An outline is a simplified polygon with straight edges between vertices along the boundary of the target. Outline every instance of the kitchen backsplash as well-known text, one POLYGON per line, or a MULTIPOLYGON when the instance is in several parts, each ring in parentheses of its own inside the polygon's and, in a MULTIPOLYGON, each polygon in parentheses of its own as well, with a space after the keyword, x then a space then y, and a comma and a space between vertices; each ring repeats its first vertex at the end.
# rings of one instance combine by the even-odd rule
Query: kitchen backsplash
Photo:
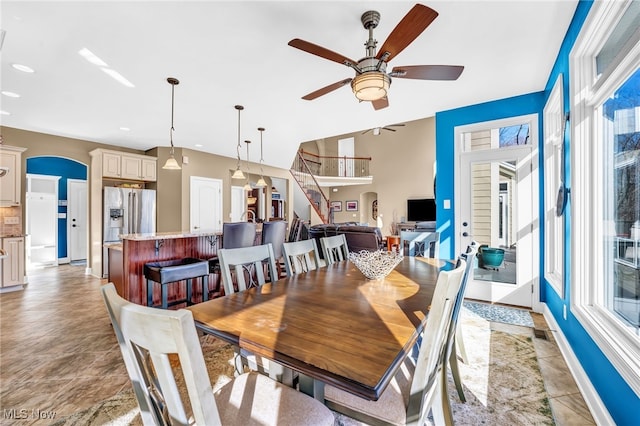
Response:
POLYGON ((18 235, 23 235, 22 214, 22 206, 16 206, 14 207, 0 207, 0 236, 18 235))

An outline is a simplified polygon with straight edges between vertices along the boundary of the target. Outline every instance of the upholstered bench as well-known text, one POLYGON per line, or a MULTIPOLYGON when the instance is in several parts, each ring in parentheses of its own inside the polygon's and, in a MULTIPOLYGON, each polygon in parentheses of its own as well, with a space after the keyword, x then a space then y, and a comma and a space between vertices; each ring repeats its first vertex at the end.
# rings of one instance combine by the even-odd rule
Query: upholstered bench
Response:
POLYGON ((202 290, 202 300, 206 301, 208 297, 208 285, 209 265, 208 261, 195 258, 184 258, 171 260, 147 263, 144 266, 144 273, 147 283, 147 306, 153 307, 153 282, 161 284, 161 308, 166 309, 170 306, 186 302, 189 305, 194 303, 192 299, 193 294, 192 287, 192 279, 201 277, 203 286, 202 290), (186 299, 179 300, 168 303, 167 289, 167 285, 176 282, 182 281, 187 280, 187 290, 186 299))

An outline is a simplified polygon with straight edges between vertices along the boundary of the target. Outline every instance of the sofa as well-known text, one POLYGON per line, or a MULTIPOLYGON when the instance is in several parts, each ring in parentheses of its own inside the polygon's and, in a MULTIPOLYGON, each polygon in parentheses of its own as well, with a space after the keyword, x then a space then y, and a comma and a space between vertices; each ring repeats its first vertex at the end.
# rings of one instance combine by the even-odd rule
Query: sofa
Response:
POLYGON ((309 230, 309 238, 315 238, 319 248, 320 246, 320 238, 344 234, 347 241, 347 244, 350 252, 358 252, 363 250, 372 251, 376 251, 381 249, 386 250, 380 228, 376 227, 361 225, 355 222, 345 222, 345 223, 313 225, 309 230))

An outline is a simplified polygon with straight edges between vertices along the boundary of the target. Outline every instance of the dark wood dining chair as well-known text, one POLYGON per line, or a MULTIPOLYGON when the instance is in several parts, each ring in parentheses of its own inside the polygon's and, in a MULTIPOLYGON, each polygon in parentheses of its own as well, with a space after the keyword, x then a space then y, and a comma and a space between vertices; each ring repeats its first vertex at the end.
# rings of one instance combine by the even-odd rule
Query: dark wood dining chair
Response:
POLYGON ((399 371, 377 401, 367 400, 331 386, 325 386, 325 405, 336 411, 344 413, 368 424, 424 425, 431 411, 435 425, 453 425, 453 419, 447 391, 447 354, 449 331, 452 325, 454 307, 459 296, 466 263, 461 258, 453 270, 440 272, 437 281, 417 359, 407 356, 399 371))
POLYGON ((116 316, 111 316, 115 328, 121 330, 123 349, 135 374, 131 375, 132 383, 144 394, 137 401, 149 404, 155 417, 142 415, 145 425, 193 424, 200 425, 277 425, 289 424, 322 425, 334 425, 334 417, 330 410, 320 402, 298 391, 283 385, 263 375, 252 372, 241 374, 214 392, 212 388, 192 313, 187 310, 164 310, 132 304, 116 294, 114 286, 105 287, 102 294, 108 306, 116 306, 120 317, 115 321, 116 316), (176 376, 181 376, 185 385, 188 399, 182 400, 176 376), (171 362, 170 357, 177 356, 179 363, 171 362))

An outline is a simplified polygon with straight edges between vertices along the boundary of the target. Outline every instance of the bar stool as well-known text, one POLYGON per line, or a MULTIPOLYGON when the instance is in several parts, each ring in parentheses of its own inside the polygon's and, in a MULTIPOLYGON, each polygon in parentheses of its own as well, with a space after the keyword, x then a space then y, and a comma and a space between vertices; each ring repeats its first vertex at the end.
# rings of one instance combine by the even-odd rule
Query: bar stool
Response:
POLYGON ((192 297, 192 279, 202 277, 202 301, 208 300, 208 284, 209 266, 208 261, 195 258, 184 258, 171 260, 147 263, 144 266, 144 273, 147 283, 147 306, 153 307, 153 286, 154 282, 159 283, 161 287, 161 308, 166 309, 170 306, 186 302, 188 306, 194 304, 192 297), (167 285, 187 279, 187 294, 185 299, 174 301, 168 304, 167 285))

